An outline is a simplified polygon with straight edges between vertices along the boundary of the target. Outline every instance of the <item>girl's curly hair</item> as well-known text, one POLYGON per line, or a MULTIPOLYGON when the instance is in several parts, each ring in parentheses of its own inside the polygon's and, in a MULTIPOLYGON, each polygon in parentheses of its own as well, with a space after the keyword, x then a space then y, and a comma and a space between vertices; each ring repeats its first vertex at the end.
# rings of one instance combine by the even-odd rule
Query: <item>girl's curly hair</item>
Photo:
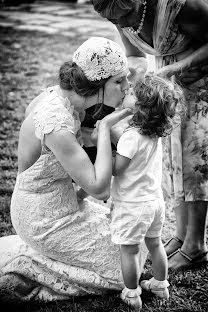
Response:
POLYGON ((130 126, 138 128, 141 134, 146 135, 153 137, 163 137, 169 135, 173 129, 179 125, 186 112, 185 105, 185 100, 182 89, 177 84, 170 81, 162 78, 153 73, 148 73, 140 80, 135 84, 134 89, 136 100, 135 106, 137 110, 130 122, 130 126))

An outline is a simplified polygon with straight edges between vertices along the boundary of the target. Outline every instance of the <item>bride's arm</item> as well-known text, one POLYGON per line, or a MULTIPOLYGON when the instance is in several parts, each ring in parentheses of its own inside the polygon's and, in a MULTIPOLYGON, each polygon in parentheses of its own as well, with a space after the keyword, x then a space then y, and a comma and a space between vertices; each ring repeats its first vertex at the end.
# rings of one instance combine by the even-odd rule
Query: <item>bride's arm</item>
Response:
POLYGON ((117 112, 113 112, 112 114, 108 115, 102 119, 99 125, 97 151, 97 156, 94 166, 84 150, 77 141, 75 135, 65 130, 61 130, 45 135, 45 143, 55 156, 69 175, 85 192, 92 196, 101 194, 107 190, 111 182, 112 170, 112 154, 110 138, 110 129, 116 122, 130 114, 129 110, 124 110, 117 112))

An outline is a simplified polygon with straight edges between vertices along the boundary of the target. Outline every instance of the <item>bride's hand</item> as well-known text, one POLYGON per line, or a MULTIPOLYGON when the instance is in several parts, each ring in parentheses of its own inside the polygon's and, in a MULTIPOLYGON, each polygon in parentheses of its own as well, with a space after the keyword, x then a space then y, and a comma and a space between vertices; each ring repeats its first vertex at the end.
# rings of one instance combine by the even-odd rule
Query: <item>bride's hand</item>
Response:
POLYGON ((106 116, 100 121, 98 125, 98 129, 104 125, 110 128, 118 122, 125 118, 126 117, 132 114, 131 109, 127 108, 125 108, 121 110, 116 110, 112 113, 106 116))

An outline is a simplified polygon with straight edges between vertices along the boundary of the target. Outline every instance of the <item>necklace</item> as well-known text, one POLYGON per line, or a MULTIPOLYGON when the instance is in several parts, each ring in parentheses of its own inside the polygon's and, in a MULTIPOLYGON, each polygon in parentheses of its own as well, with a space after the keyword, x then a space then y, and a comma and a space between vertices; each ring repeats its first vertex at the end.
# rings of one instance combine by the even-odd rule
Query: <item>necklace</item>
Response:
POLYGON ((135 29, 134 31, 133 27, 129 27, 128 29, 132 34, 137 35, 140 33, 143 27, 145 16, 146 16, 147 2, 148 1, 144 0, 142 4, 144 6, 143 9, 142 17, 139 25, 136 31, 135 29))

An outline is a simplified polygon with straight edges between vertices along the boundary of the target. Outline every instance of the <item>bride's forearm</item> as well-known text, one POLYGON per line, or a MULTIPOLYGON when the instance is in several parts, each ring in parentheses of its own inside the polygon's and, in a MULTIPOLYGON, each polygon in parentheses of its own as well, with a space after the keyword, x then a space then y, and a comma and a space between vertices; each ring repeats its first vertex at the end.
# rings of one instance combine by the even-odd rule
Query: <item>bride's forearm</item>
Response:
POLYGON ((98 185, 97 190, 93 193, 97 194, 101 193, 106 190, 106 188, 110 182, 111 177, 112 173, 112 151, 110 137, 110 131, 109 127, 104 124, 106 123, 100 123, 99 128, 98 134, 97 149, 97 154, 94 166, 95 168, 95 173, 97 184, 98 185))

